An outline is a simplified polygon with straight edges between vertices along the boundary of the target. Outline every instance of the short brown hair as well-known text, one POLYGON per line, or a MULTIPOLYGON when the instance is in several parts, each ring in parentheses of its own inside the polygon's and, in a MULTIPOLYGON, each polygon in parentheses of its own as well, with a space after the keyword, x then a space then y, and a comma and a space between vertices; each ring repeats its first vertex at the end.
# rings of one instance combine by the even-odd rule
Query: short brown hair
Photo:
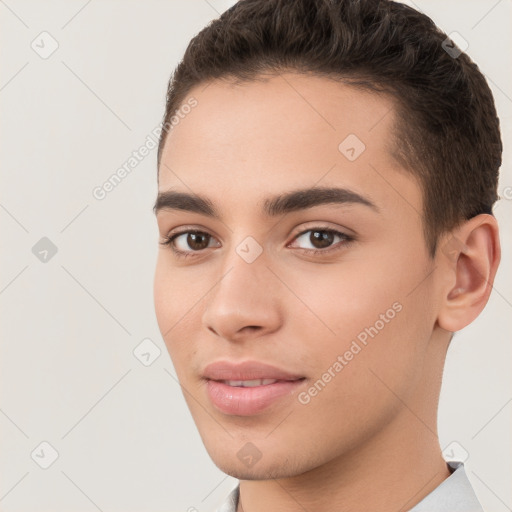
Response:
POLYGON ((385 93, 395 99, 397 118, 394 155, 420 182, 423 192, 423 222, 426 242, 431 256, 435 255, 439 235, 454 228, 461 222, 481 213, 492 214, 492 207, 497 198, 498 173, 501 163, 502 145, 498 119, 491 90, 477 65, 463 52, 448 52, 453 45, 429 17, 403 4, 387 0, 240 0, 216 19, 212 21, 191 40, 182 59, 169 79, 164 125, 158 146, 158 168, 171 119, 193 87, 215 79, 253 81, 265 75, 276 75, 285 70, 325 77, 362 88, 385 93))

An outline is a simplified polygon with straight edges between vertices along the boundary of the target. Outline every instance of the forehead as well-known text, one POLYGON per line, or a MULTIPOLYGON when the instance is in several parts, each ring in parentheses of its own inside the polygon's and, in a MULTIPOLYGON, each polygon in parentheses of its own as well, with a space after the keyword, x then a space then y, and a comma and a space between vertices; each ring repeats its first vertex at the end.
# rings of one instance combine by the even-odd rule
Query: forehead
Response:
POLYGON ((191 90, 185 101, 193 97, 198 104, 187 111, 169 133, 162 155, 159 176, 159 191, 173 189, 196 192, 218 198, 243 194, 246 200, 250 194, 260 197, 272 190, 290 189, 290 184, 321 185, 324 179, 359 192, 370 189, 377 193, 376 182, 383 182, 378 177, 379 172, 399 171, 398 164, 392 157, 395 114, 392 100, 387 96, 363 90, 322 77, 284 73, 267 79, 236 84, 225 80, 218 80, 198 86, 191 90))

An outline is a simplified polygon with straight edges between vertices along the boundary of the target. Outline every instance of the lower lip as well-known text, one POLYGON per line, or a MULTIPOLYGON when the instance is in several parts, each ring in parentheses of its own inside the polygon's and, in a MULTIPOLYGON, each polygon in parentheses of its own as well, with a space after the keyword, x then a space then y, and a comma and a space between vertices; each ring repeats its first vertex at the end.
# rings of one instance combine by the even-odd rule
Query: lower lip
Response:
POLYGON ((272 384, 250 387, 240 387, 230 386, 221 382, 210 380, 207 381, 207 392, 212 403, 223 413, 232 415, 247 416, 258 414, 266 409, 280 398, 292 394, 303 383, 304 379, 293 381, 278 381, 272 384))

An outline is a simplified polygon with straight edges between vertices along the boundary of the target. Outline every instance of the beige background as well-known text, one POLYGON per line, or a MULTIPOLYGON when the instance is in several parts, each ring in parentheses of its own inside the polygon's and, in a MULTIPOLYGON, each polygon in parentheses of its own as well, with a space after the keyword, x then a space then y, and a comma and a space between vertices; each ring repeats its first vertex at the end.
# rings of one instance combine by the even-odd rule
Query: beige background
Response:
MULTIPOLYGON (((99 511, 107 512, 213 510, 237 481, 219 471, 208 457, 186 407, 157 326, 153 308, 152 281, 157 249, 157 228, 151 209, 156 193, 156 149, 152 149, 102 201, 93 197, 93 189, 106 181, 143 143, 162 118, 167 80, 192 36, 234 2, 209 0, 169 1, 97 0, 59 1, 0 0, 0 83, 1 159, 0 217, 2 240, 0 267, 1 344, 0 363, 0 512, 99 511), (140 350, 151 354, 147 367, 132 352, 147 337, 140 350), (51 462, 52 448, 40 443, 48 442, 59 456, 46 470, 40 466, 51 462), (58 251, 53 255, 47 241, 39 241, 46 236, 58 251)), ((503 260, 487 310, 469 327, 455 336, 447 361, 439 418, 441 443, 447 454, 467 451, 467 474, 488 511, 503 512, 511 509, 512 351, 510 342, 512 309, 511 262, 512 177, 511 172, 511 118, 512 106, 510 0, 468 1, 415 0, 414 5, 432 17, 447 33, 457 31, 470 43, 467 51, 487 75, 497 103, 506 147, 500 189, 503 198, 495 211, 502 229, 503 260)))

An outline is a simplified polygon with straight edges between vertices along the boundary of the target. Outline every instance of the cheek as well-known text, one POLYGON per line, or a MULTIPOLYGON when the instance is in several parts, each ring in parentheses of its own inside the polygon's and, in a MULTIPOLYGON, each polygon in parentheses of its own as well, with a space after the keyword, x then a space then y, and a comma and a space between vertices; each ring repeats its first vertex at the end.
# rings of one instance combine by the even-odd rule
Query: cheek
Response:
POLYGON ((295 318, 306 324, 324 338, 331 338, 338 349, 377 322, 380 329, 382 328, 380 316, 385 315, 386 325, 397 316, 396 311, 400 306, 392 307, 400 298, 400 287, 390 274, 375 268, 374 262, 369 266, 360 261, 352 261, 339 264, 306 267, 293 271, 293 275, 284 278, 293 283, 293 291, 299 300, 294 302, 295 318))
POLYGON ((187 366, 187 362, 193 355, 198 326, 197 319, 194 320, 194 307, 200 307, 200 299, 206 292, 198 284, 194 285, 195 280, 185 273, 177 271, 165 262, 165 256, 159 256, 156 267, 153 288, 155 314, 161 335, 177 372, 180 372, 182 367, 187 366))
POLYGON ((207 290, 204 285, 204 275, 195 275, 193 269, 184 271, 166 262, 166 254, 159 254, 156 266, 153 288, 155 313, 160 330, 166 342, 168 338, 172 339, 176 331, 182 329, 182 324, 185 324, 194 313, 194 307, 200 306, 200 302, 207 290))
POLYGON ((155 313, 160 331, 165 341, 166 336, 164 334, 172 327, 172 318, 174 314, 173 302, 174 304, 172 289, 169 285, 169 276, 159 256, 155 272, 153 287, 153 293, 155 313))
POLYGON ((308 366, 315 378, 319 378, 331 368, 331 372, 345 376, 337 378, 338 382, 344 379, 342 392, 360 396, 363 400, 365 388, 369 399, 389 392, 379 383, 380 393, 368 382, 376 379, 372 372, 382 377, 390 386, 407 387, 408 382, 415 379, 415 370, 421 363, 433 326, 433 311, 429 298, 431 291, 427 282, 417 287, 427 274, 418 268, 408 273, 403 271, 406 263, 397 261, 388 265, 376 262, 351 261, 339 266, 327 265, 315 268, 314 274, 302 271, 294 275, 294 293, 302 300, 295 303, 293 316, 298 319, 297 331, 305 343, 301 348, 308 352, 308 366), (341 355, 343 369, 338 365, 332 368, 341 355))
MULTIPOLYGON (((322 431, 326 439, 331 439, 333 450, 345 450, 355 446, 369 436, 373 435, 393 418, 400 409, 401 403, 397 396, 407 401, 421 372, 424 348, 428 340, 427 331, 421 323, 415 323, 415 306, 402 298, 398 302, 394 293, 374 287, 367 291, 360 288, 358 293, 348 298, 343 296, 331 301, 324 297, 316 302, 316 306, 323 306, 323 319, 337 334, 317 335, 326 330, 317 325, 313 329, 305 322, 299 326, 304 343, 309 339, 311 348, 307 360, 309 386, 301 397, 297 397, 295 424, 308 424, 310 432, 322 431)), ((287 432, 289 436, 303 437, 304 433, 295 430, 287 432)))

